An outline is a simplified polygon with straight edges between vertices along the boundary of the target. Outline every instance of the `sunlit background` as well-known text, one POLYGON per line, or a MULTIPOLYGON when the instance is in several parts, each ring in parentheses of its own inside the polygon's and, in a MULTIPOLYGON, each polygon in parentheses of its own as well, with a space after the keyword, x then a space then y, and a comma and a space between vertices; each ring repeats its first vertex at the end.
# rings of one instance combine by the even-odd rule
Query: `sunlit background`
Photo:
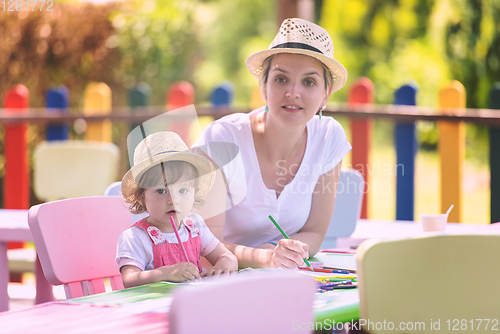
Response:
MULTIPOLYGON (((127 106, 127 90, 144 81, 151 87, 150 105, 165 105, 165 91, 174 81, 187 80, 195 86, 197 104, 208 104, 211 90, 220 83, 230 81, 235 87, 234 105, 248 109, 251 94, 257 83, 245 68, 244 61, 249 54, 268 47, 278 28, 275 0, 167 0, 163 1, 54 1, 53 12, 39 11, 0 12, 0 101, 12 84, 23 83, 30 92, 30 107, 44 107, 46 89, 63 83, 70 90, 70 108, 81 109, 84 86, 91 81, 104 82, 113 90, 113 106, 127 106)), ((379 104, 393 104, 395 90, 405 83, 414 82, 418 85, 417 105, 436 107, 439 89, 451 80, 458 80, 466 87, 468 108, 487 108, 489 90, 500 77, 500 0, 402 0, 398 1, 368 0, 317 0, 315 4, 315 21, 329 32, 334 42, 334 56, 347 68, 349 75, 346 87, 333 95, 330 101, 344 103, 351 82, 362 75, 368 77, 375 84, 375 102, 379 104)), ((488 139, 486 127, 467 124, 467 142, 464 187, 463 222, 488 223, 490 209, 488 153, 488 139)), ((376 121, 372 155, 373 181, 388 185, 377 194, 370 193, 369 219, 395 219, 395 154, 393 146, 393 121, 376 121)), ((415 218, 422 212, 434 213, 439 211, 439 161, 436 151, 438 136, 436 123, 417 122, 419 152, 417 156, 415 218)), ((42 127, 31 125, 32 141, 42 136, 42 127)), ((340 117, 349 137, 348 119, 340 117)), ((351 160, 349 155, 344 161, 347 166, 351 160)))

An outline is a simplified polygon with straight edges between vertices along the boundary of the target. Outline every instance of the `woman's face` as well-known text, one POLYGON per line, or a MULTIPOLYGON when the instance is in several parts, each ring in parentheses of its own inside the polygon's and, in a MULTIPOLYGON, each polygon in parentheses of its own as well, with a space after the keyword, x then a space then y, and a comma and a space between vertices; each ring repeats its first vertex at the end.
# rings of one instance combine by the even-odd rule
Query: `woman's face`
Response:
POLYGON ((321 62, 309 56, 283 53, 275 55, 271 61, 268 78, 265 89, 265 96, 270 113, 284 122, 291 125, 305 124, 315 115, 319 108, 326 104, 331 93, 325 89, 324 68, 321 62))

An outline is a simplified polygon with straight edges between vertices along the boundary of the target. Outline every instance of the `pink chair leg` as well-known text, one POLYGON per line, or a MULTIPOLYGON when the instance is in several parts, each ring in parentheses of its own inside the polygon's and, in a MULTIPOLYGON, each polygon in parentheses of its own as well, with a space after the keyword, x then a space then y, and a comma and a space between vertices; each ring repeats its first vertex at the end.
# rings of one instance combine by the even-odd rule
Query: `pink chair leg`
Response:
POLYGON ((0 242, 0 312, 7 311, 9 308, 9 297, 8 293, 9 273, 9 268, 7 254, 7 242, 0 242))
POLYGON ((53 285, 48 282, 43 272, 39 259, 37 254, 37 257, 35 263, 36 287, 35 304, 43 303, 56 300, 53 294, 53 285))

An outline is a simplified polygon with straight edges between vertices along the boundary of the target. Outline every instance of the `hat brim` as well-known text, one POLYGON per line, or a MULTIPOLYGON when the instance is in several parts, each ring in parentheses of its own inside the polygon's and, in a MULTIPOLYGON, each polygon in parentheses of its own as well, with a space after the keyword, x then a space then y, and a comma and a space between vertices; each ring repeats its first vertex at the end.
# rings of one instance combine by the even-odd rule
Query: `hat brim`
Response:
POLYGON ((261 72, 263 63, 265 59, 273 55, 282 53, 306 55, 315 58, 324 64, 330 71, 333 77, 334 81, 332 89, 332 93, 337 91, 345 85, 348 75, 344 66, 337 61, 320 53, 306 49, 290 48, 282 49, 284 48, 278 48, 274 49, 262 50, 251 55, 246 59, 245 63, 248 69, 255 78, 259 79, 261 72))
POLYGON ((133 166, 123 177, 121 186, 122 190, 122 194, 128 193, 131 187, 139 187, 138 182, 144 173, 151 168, 161 163, 172 161, 183 161, 192 164, 197 169, 199 181, 198 184, 198 191, 201 197, 207 194, 211 187, 212 187, 215 180, 215 172, 213 166, 209 160, 188 150, 184 152, 166 153, 157 155, 152 157, 152 160, 145 160, 133 166))

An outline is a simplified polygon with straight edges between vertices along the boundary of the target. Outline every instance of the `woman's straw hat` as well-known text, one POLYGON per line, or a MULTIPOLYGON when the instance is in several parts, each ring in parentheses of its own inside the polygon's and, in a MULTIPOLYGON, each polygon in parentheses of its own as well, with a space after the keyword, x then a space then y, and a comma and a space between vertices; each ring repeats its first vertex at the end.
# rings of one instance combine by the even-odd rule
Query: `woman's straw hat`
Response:
POLYGON ((206 194, 213 185, 215 177, 215 173, 212 163, 204 157, 190 151, 179 135, 174 132, 165 131, 150 134, 139 143, 134 152, 134 165, 123 177, 121 186, 122 194, 128 194, 132 188, 140 187, 139 182, 143 174, 149 169, 161 163, 171 161, 184 161, 189 163, 197 169, 199 178, 198 186, 198 190, 200 197, 206 194))
POLYGON ((259 79, 262 69, 262 65, 265 59, 274 54, 283 53, 301 54, 313 57, 322 62, 330 71, 334 80, 332 93, 343 87, 347 79, 347 72, 343 65, 333 58, 333 43, 328 33, 321 27, 306 20, 295 18, 291 19, 286 19, 282 24, 279 31, 267 50, 257 52, 249 56, 246 60, 246 66, 255 77, 259 79))

